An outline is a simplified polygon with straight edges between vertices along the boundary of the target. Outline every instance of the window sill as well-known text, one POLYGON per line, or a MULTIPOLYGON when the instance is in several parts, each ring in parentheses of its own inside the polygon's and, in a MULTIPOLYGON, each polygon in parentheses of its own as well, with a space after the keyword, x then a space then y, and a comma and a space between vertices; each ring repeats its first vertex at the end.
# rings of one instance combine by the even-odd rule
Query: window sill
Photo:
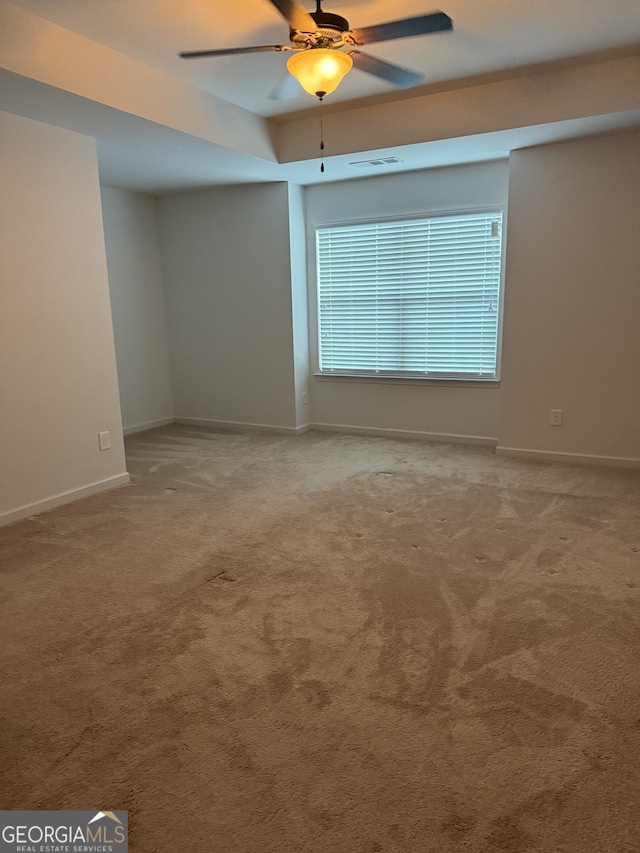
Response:
POLYGON ((313 373, 314 379, 324 382, 341 382, 367 384, 408 385, 422 386, 426 385, 444 387, 496 389, 500 388, 500 380, 494 379, 468 379, 421 377, 394 376, 388 375, 381 376, 367 375, 343 374, 313 373))

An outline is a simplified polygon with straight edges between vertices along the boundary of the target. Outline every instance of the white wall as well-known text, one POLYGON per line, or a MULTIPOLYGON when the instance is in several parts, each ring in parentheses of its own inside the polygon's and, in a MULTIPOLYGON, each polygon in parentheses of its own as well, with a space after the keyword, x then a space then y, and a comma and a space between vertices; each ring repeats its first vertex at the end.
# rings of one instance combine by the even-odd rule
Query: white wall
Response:
POLYGON ((640 456, 640 393, 638 381, 640 357, 640 132, 556 144, 514 152, 511 156, 505 314, 500 447, 551 453, 637 460, 640 456), (562 427, 549 426, 549 411, 562 408, 565 420, 562 427))
POLYGON ((127 481, 121 430, 121 421, 106 266, 95 143, 93 139, 13 115, 0 112, 0 358, 0 522, 7 522, 73 498, 127 481), (110 430, 112 450, 99 452, 98 431, 110 430))
POLYGON ((294 355, 295 391, 296 417, 298 428, 309 424, 311 418, 309 396, 310 369, 309 346, 308 296, 305 214, 304 201, 304 191, 301 186, 289 184, 289 226, 292 310, 294 355))
POLYGON ((288 189, 285 182, 213 189, 164 197, 159 206, 163 262, 176 418, 296 429, 294 361, 288 203, 288 189))
POLYGON ((106 248, 123 426, 127 432, 151 427, 173 419, 173 401, 160 255, 159 233, 157 219, 157 199, 147 195, 102 187, 102 201, 106 248))
MULTIPOLYGON (((498 436, 500 388, 483 386, 463 387, 449 383, 433 384, 404 384, 389 380, 386 385, 378 381, 313 377, 311 383, 312 419, 314 423, 403 432, 494 439, 498 436)), ((399 216, 495 205, 506 206, 508 186, 508 164, 505 160, 486 163, 375 177, 340 183, 319 184, 306 188, 308 273, 310 284, 310 304, 315 306, 315 227, 343 221, 399 216)), ((312 347, 312 369, 317 370, 317 328, 314 310, 310 314, 310 335, 312 347)))

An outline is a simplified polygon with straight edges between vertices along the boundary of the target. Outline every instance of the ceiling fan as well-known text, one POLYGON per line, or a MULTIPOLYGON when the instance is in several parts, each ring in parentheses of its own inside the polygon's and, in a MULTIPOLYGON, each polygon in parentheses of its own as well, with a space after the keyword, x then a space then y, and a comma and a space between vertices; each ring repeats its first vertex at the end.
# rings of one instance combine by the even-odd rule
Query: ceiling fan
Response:
MULTIPOLYGON (((439 11, 424 15, 353 30, 343 16, 321 10, 321 0, 316 0, 316 11, 309 13, 295 0, 269 0, 290 25, 290 44, 268 45, 182 52, 179 57, 187 59, 249 53, 294 51, 287 63, 288 70, 310 94, 316 95, 321 99, 335 89, 352 66, 387 81, 400 88, 409 88, 422 82, 422 74, 385 61, 357 50, 358 46, 425 34, 453 30, 452 20, 444 13, 439 11)), ((280 98, 289 97, 292 93, 286 83, 278 88, 272 97, 280 98)))

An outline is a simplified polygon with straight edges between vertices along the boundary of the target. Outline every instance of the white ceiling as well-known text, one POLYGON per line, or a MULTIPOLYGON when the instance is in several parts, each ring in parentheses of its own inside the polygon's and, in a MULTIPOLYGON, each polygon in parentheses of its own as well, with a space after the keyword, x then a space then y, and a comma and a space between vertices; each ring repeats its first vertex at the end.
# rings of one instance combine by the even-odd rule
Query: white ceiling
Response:
MULTIPOLYGON (((399 92, 385 82, 354 69, 321 108, 328 117, 340 115, 340 125, 371 128, 354 148, 327 159, 327 171, 321 176, 317 156, 315 99, 303 92, 291 101, 273 101, 268 96, 285 75, 286 54, 270 53, 184 61, 178 51, 288 42, 288 26, 267 0, 0 0, 0 108, 97 137, 101 179, 107 184, 156 193, 196 187, 252 181, 289 180, 300 184, 506 157, 515 148, 640 125, 640 99, 627 93, 640 90, 627 66, 599 86, 590 72, 583 78, 593 90, 595 106, 574 110, 571 102, 581 90, 580 80, 539 76, 540 71, 569 66, 585 68, 599 58, 640 54, 640 0, 438 0, 454 21, 454 31, 368 46, 366 52, 425 73, 424 86, 399 92), (532 110, 532 122, 513 117, 521 99, 506 107, 510 122, 488 127, 482 115, 463 127, 468 109, 427 95, 488 80, 516 78, 533 75, 518 91, 532 110), (404 101, 404 128, 415 126, 419 115, 424 130, 391 146, 377 132, 379 104, 404 101), (254 152, 241 141, 282 132, 305 140, 300 156, 283 158, 254 152), (402 162, 376 169, 353 166, 354 160, 395 155, 402 162), (433 116, 445 117, 452 132, 429 135, 433 116), (58 28, 33 26, 9 13, 11 9, 58 28), (309 143, 303 127, 307 115, 313 115, 313 143, 309 143), (228 105, 225 101, 272 121, 266 122, 228 105), (616 99, 616 79, 627 94, 616 99), (70 39, 59 36, 67 30, 78 35, 70 39), (127 85, 138 100, 127 99, 127 85), (226 118, 230 132, 219 132, 226 118), (185 99, 183 114, 175 105, 185 99)), ((344 15, 355 28, 435 11, 424 0, 328 0, 324 10, 344 15)), ((330 128, 330 142, 338 136, 336 122, 330 128)), ((315 0, 305 0, 305 7, 312 10, 315 0)), ((470 98, 479 104, 475 87, 470 98)))
MULTIPOLYGON (((179 51, 281 43, 288 43, 288 26, 268 0, 47 0, 14 0, 15 3, 57 24, 161 70, 207 92, 265 117, 309 107, 309 95, 302 92, 291 101, 273 101, 268 96, 284 75, 287 54, 271 53, 182 61, 178 56, 179 51)), ((454 20, 454 31, 367 46, 366 52, 425 73, 425 85, 597 52, 640 43, 640 0, 440 0, 442 9, 454 20)), ((344 15, 355 28, 434 11, 427 0, 328 0, 324 10, 344 15)), ((331 97, 331 104, 394 92, 392 85, 354 69, 331 97)), ((313 0, 302 4, 313 10, 313 0)))

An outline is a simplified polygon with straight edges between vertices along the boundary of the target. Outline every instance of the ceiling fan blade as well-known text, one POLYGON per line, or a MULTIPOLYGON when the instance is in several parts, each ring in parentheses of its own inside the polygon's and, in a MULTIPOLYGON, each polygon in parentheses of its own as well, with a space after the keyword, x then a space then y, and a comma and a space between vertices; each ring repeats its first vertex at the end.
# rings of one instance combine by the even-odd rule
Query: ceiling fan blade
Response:
POLYGON ((272 90, 268 97, 272 100, 290 100, 294 98, 303 91, 298 81, 291 74, 287 73, 277 85, 272 90))
POLYGON ((318 26, 310 15, 296 0, 269 0, 287 21, 292 29, 311 33, 318 31, 318 26))
POLYGON ((410 88, 419 84, 424 79, 424 75, 366 54, 358 51, 350 51, 355 67, 361 70, 385 80, 400 88, 410 88))
POLYGON ((287 51, 293 49, 288 45, 266 45, 262 46, 245 47, 221 49, 180 52, 179 56, 186 59, 239 54, 266 52, 278 52, 287 51))
POLYGON ((452 30, 453 26, 451 18, 443 12, 435 12, 427 15, 393 21, 384 24, 376 25, 352 31, 356 43, 360 45, 404 38, 418 35, 452 30))

